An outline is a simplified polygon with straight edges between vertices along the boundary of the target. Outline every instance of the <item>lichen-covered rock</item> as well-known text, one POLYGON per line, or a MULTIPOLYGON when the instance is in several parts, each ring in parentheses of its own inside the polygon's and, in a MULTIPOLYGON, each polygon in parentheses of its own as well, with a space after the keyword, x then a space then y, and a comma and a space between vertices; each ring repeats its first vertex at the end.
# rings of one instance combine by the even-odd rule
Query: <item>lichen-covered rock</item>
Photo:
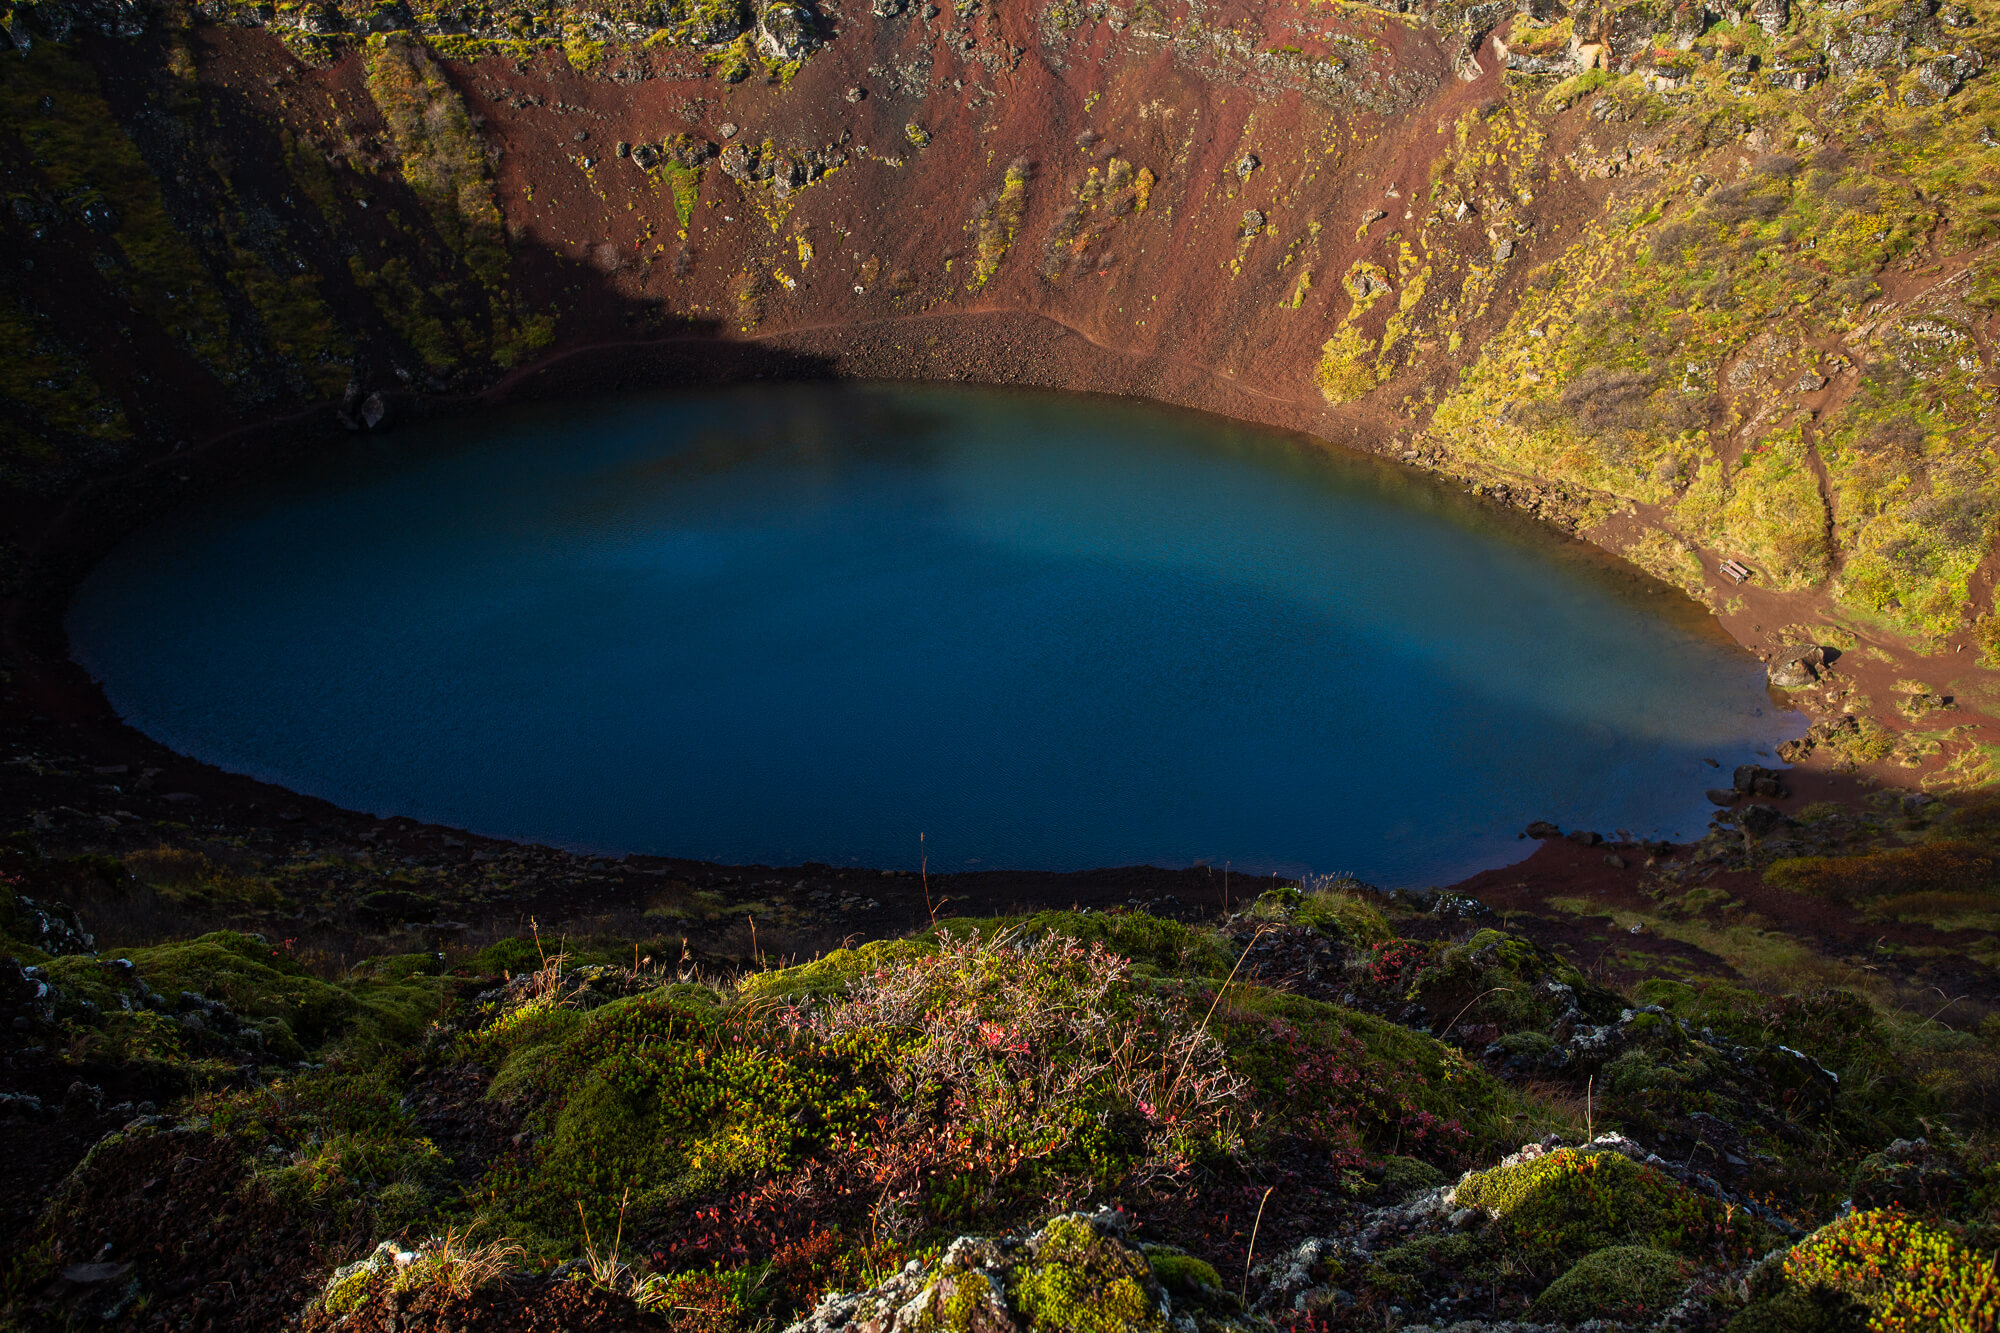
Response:
POLYGON ((1850 1202, 1859 1209, 1898 1207, 1920 1214, 1942 1214, 1967 1204, 1976 1187, 1971 1174, 1955 1152, 1931 1145, 1925 1138, 1895 1140, 1884 1149, 1861 1160, 1849 1181, 1850 1202))
POLYGON ((1122 1216, 1108 1210, 1094 1214, 1072 1213, 1056 1217, 1028 1236, 999 1238, 959 1237, 930 1267, 914 1260, 887 1282, 866 1292, 831 1294, 786 1333, 1051 1333, 1264 1333, 1267 1322, 1235 1311, 1233 1299, 1219 1289, 1212 1266, 1169 1249, 1149 1253, 1125 1237, 1122 1216))
POLYGON ((811 10, 793 0, 774 0, 762 13, 756 26, 756 39, 759 50, 768 58, 783 61, 800 60, 811 51, 815 43, 816 27, 811 10))
POLYGON ((1769 35, 1775 36, 1783 30, 1790 20, 1789 0, 1756 0, 1751 8, 1752 19, 1769 35))

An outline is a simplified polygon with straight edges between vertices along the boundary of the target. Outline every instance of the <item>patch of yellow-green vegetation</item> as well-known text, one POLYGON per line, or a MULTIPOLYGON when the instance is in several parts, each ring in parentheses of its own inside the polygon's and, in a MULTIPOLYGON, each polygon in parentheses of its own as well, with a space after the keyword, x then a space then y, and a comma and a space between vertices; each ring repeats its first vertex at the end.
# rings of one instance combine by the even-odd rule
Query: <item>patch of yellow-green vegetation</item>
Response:
POLYGON ((305 373, 311 386, 327 396, 338 393, 348 380, 353 357, 351 344, 324 300, 318 272, 302 272, 282 276, 240 244, 231 244, 232 265, 227 280, 255 309, 263 339, 275 352, 305 373))
POLYGON ((1348 882, 1330 878, 1320 883, 1309 877, 1305 888, 1287 886, 1263 892, 1250 908, 1251 915, 1263 920, 1300 922, 1333 937, 1367 947, 1390 938, 1393 932, 1385 915, 1348 882))
POLYGON ((1313 284, 1313 271, 1309 268, 1303 268, 1294 282, 1293 292, 1284 304, 1290 309, 1297 310, 1302 305, 1306 295, 1310 292, 1313 284))
POLYGON ((1757 1252, 1770 1236, 1766 1227, 1682 1186, 1664 1174, 1612 1152, 1560 1149, 1514 1164, 1472 1174, 1456 1187, 1457 1205, 1483 1210, 1518 1249, 1524 1265, 1546 1271, 1562 1271, 1584 1255, 1621 1245, 1644 1246, 1678 1256, 1741 1258, 1757 1252))
POLYGON ((1875 848, 1849 855, 1787 858, 1774 863, 1765 873, 1766 882, 1789 891, 1833 900, 1859 909, 1871 917, 1913 924, 1928 924, 1939 930, 1993 930, 2000 921, 2000 862, 1989 844, 1954 835, 1948 829, 1944 835, 1916 846, 1875 848))
POLYGON ((1145 1252, 1155 1277, 1171 1292, 1189 1293, 1220 1290, 1222 1283, 1219 1273, 1212 1265, 1194 1256, 1160 1245, 1145 1247, 1145 1252))
POLYGON ((661 165, 660 172, 668 184, 678 225, 684 233, 690 222, 699 199, 701 170, 670 161, 661 165))
POLYGON ((703 57, 725 83, 737 83, 743 81, 755 70, 762 68, 762 62, 750 34, 745 32, 726 45, 709 49, 703 57))
POLYGON ((1727 547, 1752 565, 1765 583, 1785 591, 1813 587, 1826 577, 1831 554, 1826 543, 1827 514, 1799 427, 1769 435, 1748 448, 1732 467, 1715 460, 1703 466, 1675 514, 1712 546, 1727 547))
POLYGON ((2000 669, 2000 615, 1988 610, 1972 623, 1972 638, 1980 650, 1980 666, 1989 669, 2000 669))
POLYGON ((1146 211, 1156 179, 1151 169, 1136 167, 1128 160, 1114 155, 1101 169, 1094 165, 1088 168, 1074 201, 1057 220, 1047 237, 1042 275, 1048 281, 1058 280, 1066 270, 1081 265, 1123 218, 1146 211))
POLYGON ((216 1103, 214 1117, 221 1128, 245 1127, 277 1132, 287 1146, 259 1163, 258 1177, 280 1200, 300 1209, 351 1217, 358 1213, 373 1229, 395 1231, 427 1221, 442 1200, 449 1162, 411 1115, 398 1091, 379 1069, 335 1069, 275 1082, 237 1103, 216 1103))
POLYGON ((191 940, 132 950, 118 959, 72 954, 47 960, 48 975, 61 996, 70 1056, 76 1059, 125 1059, 152 1066, 159 1077, 188 1086, 208 1085, 241 1063, 245 1048, 234 1042, 241 1026, 251 1028, 253 1058, 290 1062, 335 1047, 361 1054, 414 1040, 440 1009, 442 993, 436 957, 428 954, 375 960, 335 983, 314 976, 289 954, 252 936, 220 931, 191 940), (227 1006, 218 1028, 189 997, 227 1006), (141 1002, 147 987, 156 995, 141 1002))
POLYGON ((1035 938, 1012 930, 989 938, 940 932, 932 942, 880 943, 723 994, 688 985, 663 986, 619 969, 596 969, 588 985, 564 983, 551 968, 537 973, 529 993, 465 1041, 465 1054, 495 1071, 489 1094, 526 1120, 537 1140, 531 1159, 500 1165, 480 1188, 481 1207, 493 1217, 555 1236, 580 1198, 594 1227, 628 1208, 640 1223, 736 1181, 787 1174, 834 1151, 859 1154, 859 1173, 918 1170, 909 1206, 936 1222, 974 1217, 1001 1200, 1033 1193, 1044 1178, 1111 1186, 1140 1169, 1173 1173, 1239 1145, 1244 1085, 1228 1068, 1222 1047, 1192 1016, 1193 1001, 1136 972, 1121 956, 1052 931, 1035 938))
POLYGON ((1239 983, 1229 987, 1211 1021, 1235 1068, 1255 1086, 1275 1112, 1269 1127, 1346 1152, 1415 1152, 1447 1159, 1510 1142, 1534 1113, 1517 1094, 1468 1061, 1453 1047, 1364 1013, 1239 983))
POLYGON ((414 1250, 398 1255, 399 1245, 386 1241, 364 1260, 341 1267, 312 1305, 334 1317, 349 1316, 379 1298, 408 1298, 427 1288, 441 1289, 450 1297, 465 1299, 518 1267, 527 1256, 524 1247, 505 1238, 474 1243, 474 1231, 449 1224, 415 1245, 414 1250))
POLYGON ((1562 80, 1549 89, 1543 96, 1542 108, 1547 111, 1562 111, 1585 96, 1598 92, 1610 82, 1611 74, 1600 66, 1562 80))
POLYGON ((1315 379, 1326 401, 1333 404, 1352 402, 1370 391, 1379 383, 1374 362, 1375 346, 1350 322, 1344 322, 1322 346, 1320 358, 1315 369, 1315 379))
POLYGON ((1992 1256, 1967 1248, 1943 1230, 1895 1210, 1874 1209, 1853 1213, 1821 1229, 1792 1249, 1783 1263, 1786 1280, 1805 1288, 1826 1287, 1856 1299, 1868 1311, 1870 1328, 1896 1333, 1949 1329, 1956 1333, 1991 1333, 2000 1327, 2000 1275, 1992 1256))
MULTIPOLYGON (((1669 165, 1583 233, 1524 293, 1515 314, 1436 411, 1431 432, 1460 465, 1569 481, 1627 499, 1674 505, 1673 525, 1784 588, 1811 587, 1839 567, 1834 593, 1853 611, 1933 648, 1964 625, 1971 572, 1992 541, 2000 508, 1993 447, 1994 390, 1971 330, 1987 307, 1996 256, 1980 253, 1970 271, 1888 307, 1881 303, 1885 270, 1914 263, 1921 246, 1940 256, 1976 246, 2000 231, 1999 166, 1978 119, 2000 105, 1992 80, 1976 79, 1946 98, 1925 82, 1928 55, 1917 52, 1880 77, 1868 70, 1802 97, 1707 59, 1674 65, 1687 88, 1657 96, 1596 69, 1549 91, 1549 107, 1579 103, 1657 124, 1671 119, 1669 165), (1822 423, 1785 409, 1789 395, 1816 391, 1848 363, 1825 345, 1830 335, 1863 352, 1860 383, 1822 423), (1815 451, 1824 463, 1830 514, 1813 471, 1815 451)), ((1700 42, 1731 60, 1807 60, 1837 35, 1899 22, 1886 5, 1844 15, 1806 8, 1778 41, 1751 23, 1712 25, 1700 42)), ((1994 14, 1968 9, 1949 43, 1993 31, 1994 14)), ((1667 550, 1635 551, 1657 573, 1667 550)), ((1525 24, 1531 49, 1541 25, 1525 24)))
POLYGON ((2000 482, 1996 482, 1991 422, 1995 395, 1983 378, 1975 344, 1959 323, 1936 315, 1902 321, 1869 367, 1857 391, 1827 425, 1824 452, 1841 510, 1841 538, 1849 553, 1836 591, 1843 600, 1933 647, 1959 625, 1972 574, 1990 544, 2000 517, 2000 482))
POLYGON ((190 849, 163 846, 134 852, 124 858, 125 867, 142 882, 158 890, 168 900, 182 904, 242 903, 257 906, 276 906, 283 898, 267 877, 236 874, 200 852, 190 849))
POLYGON ((0 71, 0 115, 22 140, 33 166, 66 210, 107 238, 105 245, 117 258, 117 270, 106 277, 185 349, 218 375, 226 377, 231 352, 228 317, 193 247, 172 225, 156 178, 104 100, 94 71, 72 50, 44 42, 0 71), (92 227, 93 216, 106 219, 92 227))
MULTIPOLYGON (((189 990, 222 1001, 241 1014, 279 1019, 302 1043, 317 1043, 336 1032, 355 1016, 358 1006, 350 992, 312 976, 284 957, 283 952, 253 937, 229 932, 217 932, 184 942, 130 951, 126 956, 151 986, 170 997, 189 990)), ((50 966, 60 985, 75 986, 80 993, 91 994, 90 974, 104 966, 92 957, 72 956, 51 961, 50 966)))
POLYGON ((485 150, 460 96, 422 43, 399 33, 370 40, 367 67, 367 90, 393 135, 400 172, 415 192, 434 209, 442 223, 457 233, 471 263, 485 279, 503 279, 508 263, 499 239, 500 214, 493 198, 485 150))
MULTIPOLYGON (((432 0, 394 7, 367 0, 345 0, 330 7, 342 18, 337 32, 307 32, 300 23, 320 7, 286 0, 276 6, 278 21, 268 26, 299 60, 314 67, 330 64, 371 33, 379 34, 385 22, 398 30, 423 31, 443 56, 472 62, 490 54, 523 61, 543 51, 560 50, 575 71, 597 71, 621 49, 665 46, 713 49, 747 33, 748 17, 743 0, 667 0, 642 6, 622 0, 586 7, 558 4, 497 11, 487 16, 478 32, 441 32, 464 22, 461 11, 432 0), (607 22, 625 30, 616 40, 608 39, 607 22)), ((268 20, 245 0, 232 0, 209 11, 216 19, 239 14, 244 21, 268 20)))
POLYGON ((1030 1329, 1069 1333, 1163 1333, 1169 1326, 1163 1308, 1145 1283, 1151 1272, 1144 1258, 1123 1247, 1105 1243, 1085 1216, 1073 1214, 1053 1219, 1043 1230, 1039 1252, 1010 1276, 1009 1301, 1028 1317, 1030 1329))
MULTIPOLYGON (((1838 732, 1821 743, 1821 747, 1839 759, 1858 765, 1877 762, 1891 757, 1896 751, 1899 734, 1857 710, 1854 730, 1838 732)), ((1854 698, 1848 702, 1860 711, 1867 706, 1866 698, 1854 698)))
MULTIPOLYGON (((925 945, 915 941, 879 939, 851 948, 839 948, 809 963, 755 973, 742 979, 743 994, 756 999, 795 999, 836 994, 860 976, 925 952, 925 945)), ((1004 926, 1007 921, 985 922, 955 919, 939 923, 939 929, 955 931, 1004 926)))
POLYGON ((1704 917, 1616 913, 1612 917, 1624 928, 1640 924, 1666 938, 1693 946, 1720 960, 1742 977, 1763 984, 1782 986, 1842 986, 1867 985, 1869 975, 1851 963, 1826 956, 1807 943, 1753 916, 1737 920, 1712 921, 1704 917))
POLYGON ((489 1203, 560 1235, 581 1199, 592 1225, 614 1225, 629 1193, 634 1218, 648 1218, 734 1178, 785 1169, 837 1137, 860 1132, 869 1122, 870 1096, 844 1078, 830 1051, 766 1037, 752 1044, 704 992, 671 987, 614 1001, 586 1014, 557 1010, 480 1035, 471 1048, 478 1059, 497 1066, 492 1095, 526 1106, 539 1138, 532 1163, 497 1167, 481 1189, 489 1203))
POLYGON ((602 41, 592 40, 575 32, 566 34, 563 46, 564 54, 572 69, 582 73, 587 73, 603 64, 607 54, 607 44, 602 41))
POLYGON ((0 417, 0 456, 21 460, 33 468, 75 461, 65 457, 64 437, 103 442, 119 441, 131 433, 122 409, 91 373, 83 357, 61 345, 46 317, 11 298, 0 302, 0 393, 12 410, 0 417))
POLYGON ((1670 1253, 1647 1246, 1620 1245, 1598 1250, 1582 1258, 1540 1294, 1532 1308, 1534 1317, 1575 1324, 1586 1319, 1633 1319, 1668 1308, 1684 1291, 1691 1266, 1670 1253))
POLYGON ((433 246, 419 229, 390 214, 391 222, 410 243, 378 258, 352 254, 348 266, 356 285, 372 295, 378 309, 437 374, 486 360, 505 368, 553 341, 553 320, 526 312, 511 285, 512 270, 483 144, 456 89, 426 47, 408 34, 394 33, 369 39, 366 86, 389 129, 402 176, 421 201, 436 233, 433 246), (451 277, 426 276, 425 269, 451 277))
POLYGON ((1640 535, 1623 553, 1627 559, 1656 578, 1679 588, 1697 600, 1705 599, 1707 582, 1700 560, 1693 547, 1682 538, 1662 528, 1651 528, 1640 535))
POLYGON ((1530 284, 1501 334, 1493 339, 1432 416, 1431 434, 1463 463, 1573 485, 1651 504, 1672 498, 1674 485, 1708 456, 1700 376, 1666 367, 1680 335, 1673 329, 1632 328, 1626 312, 1599 309, 1592 295, 1619 284, 1636 244, 1614 218, 1590 224, 1583 241, 1530 284))
POLYGON ((974 274, 967 290, 977 291, 984 287, 998 271, 1010 249, 1019 226, 1026 200, 1029 172, 1028 163, 1018 159, 1007 168, 999 191, 983 204, 967 227, 974 235, 974 274))

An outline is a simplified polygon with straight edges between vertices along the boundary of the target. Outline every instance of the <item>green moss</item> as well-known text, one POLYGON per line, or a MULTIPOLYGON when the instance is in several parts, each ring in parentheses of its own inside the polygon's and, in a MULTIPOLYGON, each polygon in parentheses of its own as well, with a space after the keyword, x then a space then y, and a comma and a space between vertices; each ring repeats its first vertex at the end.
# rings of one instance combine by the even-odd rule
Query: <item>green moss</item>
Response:
POLYGON ((1009 1302, 1028 1318, 1030 1329, 1052 1333, 1164 1333, 1168 1326, 1155 1296, 1148 1289, 1149 1269, 1143 1258, 1099 1237, 1089 1220, 1079 1214, 1053 1219, 1043 1231, 1040 1249, 1032 1263, 1022 1265, 1010 1274, 1009 1302))
POLYGON ((725 1025, 710 996, 686 986, 616 1000, 579 1017, 559 1018, 547 1010, 512 1025, 504 1039, 511 1048, 493 1082, 493 1094, 527 1105, 544 1133, 526 1168, 503 1167, 485 1186, 496 1203, 508 1200, 525 1220, 565 1228, 580 1199, 593 1226, 614 1223, 628 1191, 635 1219, 647 1217, 736 1178, 788 1169, 835 1138, 864 1128, 873 1101, 826 1052, 741 1042, 725 1025))
POLYGON ((1684 1291, 1690 1268, 1672 1254, 1642 1246, 1614 1246, 1588 1254, 1542 1292, 1531 1309, 1531 1315, 1573 1324, 1590 1318, 1637 1319, 1660 1314, 1684 1291))
POLYGON ((1485 1211, 1518 1249, 1523 1263, 1532 1269, 1560 1272, 1580 1256, 1615 1245, 1644 1245, 1682 1255, 1737 1257, 1750 1253, 1765 1239, 1765 1229, 1752 1219, 1728 1213, 1714 1201, 1683 1188, 1663 1174, 1611 1152, 1561 1149, 1515 1164, 1473 1174, 1456 1187, 1457 1204, 1485 1211))
POLYGON ((1558 110, 1565 108, 1583 97, 1599 91, 1610 81, 1609 71, 1599 67, 1568 78, 1558 83, 1545 94, 1543 104, 1545 109, 1558 110))
POLYGON ((1816 1286, 1805 1288, 1789 1288, 1753 1302, 1735 1315, 1725 1327, 1724 1333, 1865 1333, 1869 1328, 1868 1311, 1846 1293, 1816 1286))
POLYGON ((1287 885, 1261 893, 1248 911, 1261 920, 1298 921, 1334 938, 1362 945, 1371 945, 1390 938, 1393 933, 1386 917, 1349 882, 1308 876, 1310 887, 1303 889, 1287 885))
POLYGON ((1211 1025, 1228 1050, 1232 1066, 1254 1083, 1268 1112, 1267 1130, 1319 1141, 1357 1155, 1404 1150, 1454 1156, 1462 1151, 1495 1148, 1520 1132, 1517 1117, 1531 1114, 1517 1095, 1444 1043, 1372 1016, 1325 1003, 1240 984, 1232 987, 1211 1025))
POLYGON ((1161 1246, 1149 1246, 1145 1252, 1157 1280, 1172 1293, 1187 1294, 1221 1292, 1221 1277, 1212 1265, 1191 1255, 1161 1246))
POLYGON ((1383 1277, 1417 1279, 1433 1276, 1441 1271, 1453 1273, 1463 1272, 1479 1261, 1484 1252, 1481 1241, 1474 1235, 1463 1233, 1422 1235, 1384 1251, 1375 1266, 1378 1284, 1393 1287, 1401 1284, 1380 1281, 1383 1277))
POLYGON ((725 47, 711 49, 704 58, 716 69, 718 76, 728 83, 739 83, 762 65, 749 33, 743 33, 725 47))
MULTIPOLYGON (((1089 913, 1055 911, 1038 913, 1017 925, 1026 936, 1060 935, 1087 944, 1096 942, 1155 971, 1176 976, 1224 976, 1236 961, 1236 953, 1212 932, 1141 912, 1089 913)), ((1004 925, 997 920, 987 933, 1004 925)), ((1017 924, 1008 918, 1004 924, 1017 924)))
POLYGON ((193 940, 135 950, 127 954, 141 976, 158 991, 171 996, 186 989, 226 1003, 233 1011, 252 1017, 278 1019, 302 1043, 310 1047, 339 1034, 357 1015, 361 1008, 352 992, 314 977, 282 951, 253 936, 218 931, 193 940))
POLYGON ((837 949, 810 963, 753 974, 743 979, 741 987, 746 996, 762 999, 797 998, 836 993, 861 974, 925 952, 925 946, 918 942, 898 940, 872 941, 853 948, 837 949))
POLYGON ((679 227, 685 230, 690 222, 699 199, 701 171, 669 161, 660 168, 668 182, 679 227))
POLYGON ((267 877, 240 874, 193 850, 163 846, 134 852, 125 857, 125 867, 138 879, 156 890, 171 903, 193 905, 234 904, 257 907, 279 906, 283 898, 267 877))
POLYGON ((1378 1191, 1383 1201, 1395 1203, 1445 1183, 1446 1175, 1436 1167, 1422 1160, 1393 1154, 1383 1160, 1378 1169, 1379 1174, 1378 1191))
POLYGON ((543 949, 532 937, 510 936, 487 946, 474 956, 472 964, 477 970, 487 975, 510 977, 534 972, 544 965, 547 957, 543 949))
POLYGON ((358 1265, 329 1283, 319 1299, 319 1306, 329 1314, 338 1317, 350 1314, 366 1302, 377 1284, 380 1274, 365 1265, 358 1265))

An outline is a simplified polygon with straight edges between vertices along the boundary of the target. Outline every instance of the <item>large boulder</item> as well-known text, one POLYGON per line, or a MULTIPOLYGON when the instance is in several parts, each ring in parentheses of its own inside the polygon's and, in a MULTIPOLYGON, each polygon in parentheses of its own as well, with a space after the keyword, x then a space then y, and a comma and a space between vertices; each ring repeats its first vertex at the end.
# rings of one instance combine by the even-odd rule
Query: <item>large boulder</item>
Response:
POLYGON ((1786 689, 1804 688, 1813 684, 1818 680, 1820 670, 1826 663, 1826 652, 1816 644, 1781 648, 1768 665, 1767 672, 1771 684, 1786 689))

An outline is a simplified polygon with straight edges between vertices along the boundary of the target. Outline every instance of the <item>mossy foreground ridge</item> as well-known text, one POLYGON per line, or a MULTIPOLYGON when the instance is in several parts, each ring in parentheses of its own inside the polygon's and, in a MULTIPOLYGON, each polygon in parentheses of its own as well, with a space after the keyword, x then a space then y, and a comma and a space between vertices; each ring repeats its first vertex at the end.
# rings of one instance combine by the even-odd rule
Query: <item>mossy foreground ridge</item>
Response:
POLYGON ((662 943, 600 936, 571 950, 540 934, 340 965, 268 937, 223 931, 115 954, 93 950, 66 908, 9 890, 9 1134, 76 1144, 44 1193, 19 1205, 3 1316, 13 1328, 658 1328, 694 1331, 1370 1329, 1401 1326, 1993 1331, 2000 1308, 2000 1162, 1995 1153, 2000 1021, 1956 1031, 1838 989, 1781 998, 1712 981, 1654 982, 1622 994, 1446 894, 1421 908, 1350 882, 1274 890, 1212 927, 1131 910, 947 921, 791 966, 654 956, 662 943))

